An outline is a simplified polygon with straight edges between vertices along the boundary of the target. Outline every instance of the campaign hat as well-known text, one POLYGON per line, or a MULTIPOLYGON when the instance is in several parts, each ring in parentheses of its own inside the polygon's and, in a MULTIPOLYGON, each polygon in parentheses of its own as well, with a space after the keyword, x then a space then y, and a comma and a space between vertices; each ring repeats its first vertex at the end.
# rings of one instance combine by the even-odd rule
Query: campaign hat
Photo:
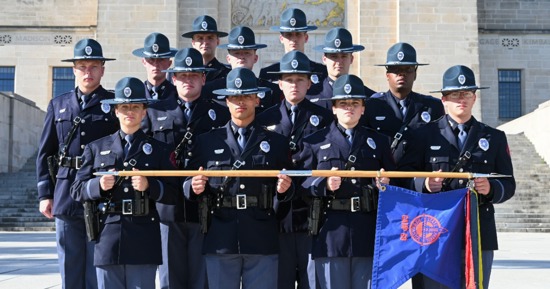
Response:
POLYGON ((288 8, 281 14, 280 19, 280 26, 273 26, 269 29, 273 31, 286 32, 304 32, 316 30, 318 26, 311 25, 307 25, 307 19, 305 13, 301 10, 297 8, 288 8))
POLYGON ((335 80, 332 86, 333 88, 333 92, 331 100, 350 99, 366 99, 364 85, 361 79, 355 75, 350 74, 342 75, 335 80))
POLYGON ((114 92, 115 96, 113 99, 109 99, 101 100, 101 104, 108 104, 112 105, 123 104, 132 104, 137 103, 150 104, 159 100, 149 99, 146 97, 145 86, 143 82, 139 79, 132 77, 124 77, 117 82, 115 86, 114 92))
POLYGON ((214 18, 207 15, 203 15, 196 18, 195 19, 192 25, 193 30, 182 34, 182 37, 187 38, 192 38, 196 34, 200 34, 211 33, 215 34, 219 37, 224 37, 228 35, 228 33, 219 31, 217 29, 217 24, 214 18))
POLYGON ((182 72, 203 72, 201 73, 216 70, 212 68, 208 68, 204 66, 203 58, 200 52, 193 48, 185 48, 178 51, 175 55, 173 62, 173 67, 166 70, 162 70, 162 72, 169 72, 173 73, 182 72))
POLYGON ((243 67, 231 69, 226 78, 226 88, 214 90, 212 93, 216 95, 229 96, 255 94, 272 90, 266 87, 258 87, 257 79, 253 71, 243 67))
POLYGON ((249 27, 243 26, 237 26, 230 31, 228 38, 228 43, 226 44, 219 45, 218 48, 230 50, 245 50, 254 49, 252 50, 261 49, 268 46, 265 44, 257 44, 255 41, 255 35, 253 31, 249 27))
POLYGON ((340 27, 330 29, 325 36, 324 45, 319 45, 314 47, 314 50, 319 51, 326 53, 350 53, 363 50, 366 48, 364 46, 352 43, 352 35, 347 29, 340 27))
POLYGON ((442 78, 442 86, 443 86, 440 90, 432 91, 430 92, 433 93, 440 92, 444 94, 456 91, 471 90, 486 89, 490 87, 481 87, 476 85, 475 77, 474 73, 470 68, 463 65, 455 65, 446 70, 442 78))
POLYGON ((420 66, 427 65, 429 64, 417 63, 417 56, 415 48, 411 45, 404 42, 400 42, 395 44, 388 49, 386 63, 382 64, 377 64, 377 66, 420 66))
POLYGON ((170 58, 174 56, 178 50, 170 47, 169 40, 164 34, 156 32, 150 34, 145 38, 144 43, 144 47, 136 49, 131 53, 137 57, 148 58, 170 58))
POLYGON ((80 60, 92 60, 109 61, 116 60, 112 58, 107 58, 103 57, 102 47, 101 47, 100 43, 93 39, 86 38, 82 39, 75 44, 74 50, 74 54, 73 58, 61 60, 63 62, 72 62, 80 60))

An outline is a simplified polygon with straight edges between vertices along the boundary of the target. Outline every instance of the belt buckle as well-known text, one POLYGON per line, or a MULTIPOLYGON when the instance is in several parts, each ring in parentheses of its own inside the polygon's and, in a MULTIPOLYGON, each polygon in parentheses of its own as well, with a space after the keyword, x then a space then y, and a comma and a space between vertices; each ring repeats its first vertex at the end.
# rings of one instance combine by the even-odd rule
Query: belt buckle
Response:
POLYGON ((81 168, 82 163, 82 159, 79 155, 78 157, 75 157, 75 169, 78 170, 81 168))
POLYGON ((247 209, 246 195, 244 194, 240 194, 236 195, 236 208, 240 210, 241 209, 247 209))
POLYGON ((122 214, 125 215, 131 215, 133 211, 133 207, 132 200, 130 199, 124 199, 126 200, 122 200, 122 214))
POLYGON ((351 212, 356 212, 360 211, 361 207, 360 197, 352 197, 351 199, 350 197, 351 212))

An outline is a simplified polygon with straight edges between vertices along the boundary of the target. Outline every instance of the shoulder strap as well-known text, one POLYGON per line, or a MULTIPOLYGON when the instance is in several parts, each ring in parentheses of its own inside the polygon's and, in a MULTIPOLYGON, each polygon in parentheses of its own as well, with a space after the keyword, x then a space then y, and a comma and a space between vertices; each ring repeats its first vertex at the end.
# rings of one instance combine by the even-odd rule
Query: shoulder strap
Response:
POLYGON ((78 116, 74 118, 72 127, 67 136, 63 144, 59 153, 60 157, 64 157, 66 153, 66 151, 71 142, 78 127, 82 121, 82 116, 83 118, 84 113, 82 110, 78 116))
POLYGON ((427 107, 428 106, 423 106, 423 108, 415 113, 412 118, 411 118, 405 123, 401 126, 399 130, 394 136, 392 140, 391 147, 392 152, 394 151, 397 146, 403 135, 403 133, 413 119, 417 118, 416 117, 420 111, 424 111, 427 107))
POLYGON ((205 115, 206 114, 202 114, 199 118, 194 121, 192 125, 188 126, 188 128, 182 139, 177 146, 174 151, 176 162, 178 162, 178 168, 181 164, 180 157, 181 153, 185 151, 187 148, 188 142, 193 136, 193 132, 196 126, 205 115))
POLYGON ((299 141, 302 137, 303 131, 304 130, 306 125, 307 125, 307 121, 305 121, 295 132, 295 134, 291 135, 290 138, 289 146, 292 152, 295 152, 297 149, 297 145, 299 141))
MULTIPOLYGON (((474 149, 475 147, 475 143, 470 147, 459 157, 457 162, 453 168, 450 172, 457 172, 464 167, 471 157, 471 155, 470 151, 474 149)), ((451 180, 452 179, 444 179, 442 182, 442 188, 446 188, 449 184, 451 180)))

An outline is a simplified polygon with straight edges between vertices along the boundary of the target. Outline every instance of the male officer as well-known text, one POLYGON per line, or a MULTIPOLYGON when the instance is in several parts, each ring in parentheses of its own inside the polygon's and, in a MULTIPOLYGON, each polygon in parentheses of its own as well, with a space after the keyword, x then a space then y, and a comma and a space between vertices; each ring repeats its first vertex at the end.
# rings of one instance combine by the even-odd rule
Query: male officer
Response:
POLYGON ((195 19, 192 26, 194 30, 182 34, 182 37, 187 38, 191 38, 192 47, 199 51, 202 55, 204 65, 208 68, 212 68, 213 70, 207 72, 206 77, 206 82, 208 82, 220 78, 225 78, 230 70, 229 67, 219 62, 216 58, 216 48, 220 43, 220 38, 229 35, 225 32, 217 31, 217 23, 213 17, 206 15, 202 15, 195 19))
MULTIPOLYGON (((288 8, 281 14, 280 21, 280 26, 272 26, 269 30, 281 32, 279 38, 284 47, 285 54, 291 51, 296 50, 304 53, 306 44, 309 38, 308 31, 312 31, 317 29, 317 26, 311 25, 307 25, 307 21, 305 13, 301 10, 297 8, 288 8)), ((313 83, 317 83, 323 80, 327 74, 327 70, 325 66, 319 63, 310 60, 310 68, 315 73, 310 76, 313 83)), ((277 75, 271 75, 267 72, 273 72, 280 71, 280 63, 275 63, 266 67, 265 67, 260 70, 259 78, 273 82, 279 81, 277 75)))
MULTIPOLYGON (((273 197, 286 200, 292 197, 291 178, 280 173, 277 177, 207 177, 201 175, 190 178, 184 183, 184 192, 188 198, 214 198, 215 205, 208 209, 212 211, 211 224, 205 236, 203 251, 206 257, 208 283, 210 289, 226 288, 235 289, 241 288, 277 288, 277 263, 278 258, 277 223, 273 208, 273 197)), ((265 130, 255 122, 255 107, 260 103, 256 93, 268 90, 263 87, 258 87, 253 72, 245 68, 235 68, 228 74, 226 89, 214 92, 227 97, 226 101, 232 118, 226 126, 199 136, 193 148, 189 169, 224 170, 279 170, 289 166, 288 145, 286 138, 276 133, 265 130)))
MULTIPOLYGON (((177 97, 152 104, 147 108, 147 114, 143 123, 143 130, 156 139, 167 143, 172 151, 175 151, 174 158, 177 162, 180 169, 185 169, 189 154, 188 146, 195 140, 197 135, 226 124, 229 119, 229 114, 226 108, 202 96, 201 91, 205 82, 205 72, 211 70, 204 67, 201 54, 195 48, 186 48, 177 52, 174 59, 174 67, 163 71, 172 73, 172 80, 177 90, 177 97)), ((160 267, 159 274, 161 288, 204 288, 206 284, 206 268, 201 251, 203 239, 198 222, 198 212, 196 202, 186 201, 182 193, 178 193, 175 205, 156 204, 161 220, 161 230, 163 245, 163 263, 160 267)))
MULTIPOLYGON (((328 178, 314 177, 307 177, 301 185, 302 193, 322 200, 324 212, 318 214, 324 219, 318 232, 314 232, 312 252, 317 274, 321 288, 370 288, 372 269, 376 221, 375 202, 378 184, 390 182, 388 178, 342 178, 334 176, 328 178)), ((353 75, 342 75, 333 84, 332 112, 336 115, 337 120, 327 127, 305 138, 299 161, 303 169, 336 170, 391 170, 395 168, 387 137, 372 130, 359 125, 360 118, 365 109, 365 91, 361 79, 353 75)))
POLYGON ((127 77, 117 81, 114 99, 102 100, 103 104, 114 105, 114 113, 120 122, 120 130, 88 144, 84 150, 83 157, 84 161, 71 188, 71 196, 78 202, 99 200, 100 228, 98 238, 95 245, 94 264, 97 268, 98 284, 100 288, 118 289, 133 288, 155 288, 155 277, 157 266, 162 263, 161 242, 158 213, 155 207, 156 202, 173 203, 177 193, 178 181, 173 178, 134 176, 126 178, 112 175, 94 176, 93 172, 102 172, 116 170, 169 170, 174 168, 170 160, 170 149, 166 144, 149 137, 140 129, 141 123, 146 114, 146 105, 154 100, 146 99, 144 84, 139 79, 127 77))
MULTIPOLYGON (((506 137, 502 131, 490 127, 476 120, 471 112, 476 100, 476 90, 487 88, 476 86, 474 73, 469 67, 458 65, 450 68, 443 74, 443 88, 437 92, 442 92, 442 101, 448 114, 435 122, 414 131, 414 136, 410 142, 410 148, 403 157, 399 168, 403 170, 430 171, 466 171, 480 173, 494 173, 513 176, 513 168, 506 137)), ((515 180, 512 176, 503 178, 477 178, 473 180, 475 189, 479 195, 479 216, 481 240, 483 273, 483 288, 488 288, 493 259, 493 252, 498 249, 496 229, 493 204, 505 202, 515 194, 515 180)), ((466 187, 469 180, 459 179, 425 178, 416 178, 413 183, 413 189, 426 193, 437 193, 466 187)), ((447 288, 425 276, 423 288, 447 288)))
POLYGON ((144 41, 144 47, 136 49, 132 52, 136 57, 141 57, 143 66, 145 67, 147 75, 147 79, 144 83, 146 87, 146 94, 148 98, 163 100, 176 97, 176 91, 174 86, 167 80, 166 75, 163 71, 169 68, 172 62, 170 59, 176 54, 177 49, 170 47, 168 38, 163 34, 154 32, 148 35, 144 41))
MULTIPOLYGON (((329 125, 334 119, 330 111, 314 104, 305 98, 306 93, 311 85, 310 76, 313 72, 310 69, 310 62, 306 55, 296 50, 288 53, 283 56, 280 63, 280 71, 269 73, 278 74, 280 79, 278 84, 284 94, 285 99, 279 104, 268 109, 258 116, 257 122, 269 130, 279 133, 285 136, 290 145, 290 151, 294 162, 304 137, 329 125)), ((311 239, 307 234, 307 222, 308 206, 302 198, 278 204, 277 209, 277 216, 279 220, 279 240, 280 244, 279 261, 279 275, 278 284, 279 288, 295 288, 296 280, 299 288, 310 288, 309 283, 314 283, 315 278, 314 267, 310 268, 308 278, 308 256, 311 252, 311 239)))
MULTIPOLYGON (((313 49, 324 53, 322 59, 326 67, 329 76, 321 82, 314 84, 308 92, 307 98, 312 102, 328 109, 331 109, 331 99, 333 94, 333 90, 332 86, 335 80, 342 75, 348 74, 354 59, 353 52, 364 50, 364 46, 360 45, 352 44, 352 35, 347 29, 337 27, 328 31, 325 37, 325 44, 317 46, 313 49)), ((365 86, 364 88, 366 97, 369 97, 376 92, 365 86)))
MULTIPOLYGON (((220 45, 218 48, 227 49, 228 51, 226 58, 232 69, 239 67, 243 67, 252 70, 255 64, 258 60, 257 50, 268 46, 264 44, 256 44, 254 32, 248 27, 244 26, 237 26, 230 31, 227 44, 220 45)), ((260 104, 256 109, 258 113, 278 103, 282 96, 282 93, 278 86, 268 81, 257 78, 258 86, 270 88, 271 91, 263 92, 259 93, 260 104)), ((225 88, 226 83, 225 79, 217 79, 210 82, 204 87, 203 94, 209 98, 222 101, 225 106, 225 96, 215 96, 212 91, 225 88)))
POLYGON ((100 101, 113 98, 113 94, 104 89, 100 83, 105 70, 104 63, 113 59, 103 57, 102 48, 98 42, 92 39, 82 39, 74 45, 74 58, 61 60, 67 62, 73 62, 73 72, 76 78, 77 86, 74 90, 53 98, 48 105, 36 163, 37 168, 38 192, 40 203, 39 211, 48 218, 56 218, 56 235, 58 258, 62 280, 62 288, 97 288, 97 280, 92 260, 94 244, 87 241, 83 213, 83 206, 71 198, 69 194, 70 186, 74 180, 77 171, 82 164, 81 155, 85 145, 92 141, 116 131, 119 126, 108 105, 101 105, 100 101), (59 156, 59 161, 53 161, 52 156, 59 156), (59 165, 59 169, 56 173, 53 167, 59 165), (48 156, 51 161, 48 165, 48 156))
POLYGON ((416 52, 413 46, 407 43, 396 43, 388 50, 386 63, 379 66, 386 66, 386 75, 389 86, 389 91, 374 94, 367 100, 365 114, 362 120, 362 124, 386 135, 392 138, 391 145, 393 154, 397 164, 408 146, 407 143, 410 136, 410 131, 422 125, 436 120, 444 115, 444 110, 440 100, 433 97, 413 92, 413 84, 415 80, 418 66, 427 65, 418 63, 416 59, 416 52))

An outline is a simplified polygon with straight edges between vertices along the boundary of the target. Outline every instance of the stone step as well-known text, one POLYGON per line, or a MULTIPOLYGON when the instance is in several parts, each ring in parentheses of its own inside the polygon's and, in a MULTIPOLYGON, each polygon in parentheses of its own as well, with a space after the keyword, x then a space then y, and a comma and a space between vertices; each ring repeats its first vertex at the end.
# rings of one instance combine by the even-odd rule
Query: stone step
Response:
POLYGON ((35 226, 37 227, 26 225, 16 224, 10 227, 0 227, 0 231, 13 232, 32 231, 55 231, 55 226, 47 227, 35 226))

